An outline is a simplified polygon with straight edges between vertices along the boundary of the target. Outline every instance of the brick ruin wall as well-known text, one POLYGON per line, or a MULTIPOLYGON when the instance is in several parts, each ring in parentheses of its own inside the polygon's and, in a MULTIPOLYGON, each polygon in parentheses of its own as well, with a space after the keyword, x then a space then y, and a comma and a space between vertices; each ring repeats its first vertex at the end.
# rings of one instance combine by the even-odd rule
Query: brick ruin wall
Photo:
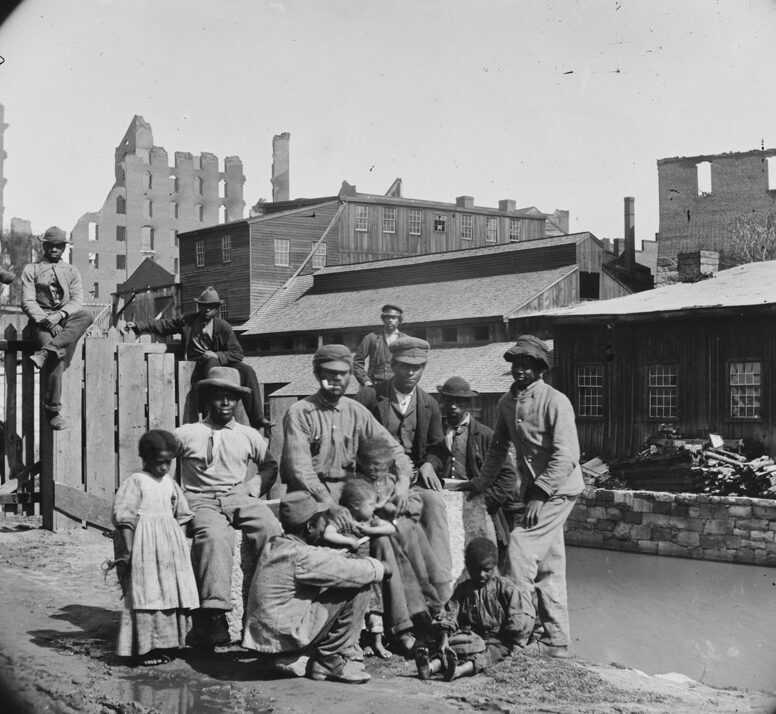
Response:
POLYGON ((588 488, 579 498, 566 524, 566 544, 641 553, 750 564, 776 566, 776 501, 764 499, 637 491, 594 489, 588 488))

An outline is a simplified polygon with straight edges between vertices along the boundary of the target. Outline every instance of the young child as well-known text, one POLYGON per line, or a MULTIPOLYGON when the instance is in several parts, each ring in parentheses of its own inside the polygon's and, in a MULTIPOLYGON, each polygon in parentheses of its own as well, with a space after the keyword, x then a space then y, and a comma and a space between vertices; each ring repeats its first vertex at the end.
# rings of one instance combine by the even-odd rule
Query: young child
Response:
MULTIPOLYGON (((355 522, 354 526, 346 532, 338 528, 334 522, 328 523, 323 534, 323 541, 327 544, 339 547, 346 547, 364 557, 370 555, 370 537, 395 535, 397 529, 392 523, 375 515, 378 496, 375 486, 371 482, 358 478, 345 482, 340 498, 340 504, 348 509, 355 522)), ((370 645, 374 653, 384 659, 391 658, 391 653, 385 646, 383 640, 384 630, 382 614, 383 610, 382 589, 380 582, 372 585, 368 611, 366 617, 365 628, 371 639, 370 645)))
POLYGON ((117 555, 111 566, 115 566, 124 592, 124 604, 118 636, 117 655, 134 659, 135 664, 150 666, 169 662, 173 651, 184 647, 190 623, 189 611, 199 607, 198 591, 181 525, 193 518, 181 488, 168 473, 178 450, 178 442, 174 435, 164 430, 151 430, 141 437, 138 447, 144 470, 131 474, 118 489, 113 503, 113 519, 117 532, 115 540, 117 555))
POLYGON ((481 537, 472 540, 465 549, 465 561, 470 579, 458 585, 444 610, 436 619, 435 626, 441 636, 438 651, 434 656, 430 656, 427 648, 417 648, 415 658, 419 678, 425 680, 442 671, 446 682, 459 677, 474 675, 508 656, 515 646, 523 646, 528 642, 533 626, 533 618, 524 614, 530 611, 530 596, 520 591, 512 581, 497 574, 498 549, 492 541, 481 537))

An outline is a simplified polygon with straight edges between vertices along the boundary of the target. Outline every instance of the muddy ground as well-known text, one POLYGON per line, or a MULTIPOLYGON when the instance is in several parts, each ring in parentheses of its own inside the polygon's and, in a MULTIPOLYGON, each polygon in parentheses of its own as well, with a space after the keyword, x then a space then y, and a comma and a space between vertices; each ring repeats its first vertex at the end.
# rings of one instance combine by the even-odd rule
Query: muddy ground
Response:
POLYGON ((776 712, 776 697, 762 692, 714 689, 676 676, 650 676, 615 664, 552 660, 518 655, 483 675, 450 683, 417 681, 412 663, 395 658, 388 664, 367 660, 373 681, 360 687, 316 682, 303 679, 270 679, 249 652, 236 648, 207 658, 187 652, 182 658, 157 668, 131 668, 113 655, 113 641, 121 605, 114 581, 104 582, 99 566, 111 553, 111 542, 96 532, 81 530, 55 534, 38 529, 36 521, 0 515, 0 675, 8 691, 0 693, 0 709, 4 712, 114 714, 207 714, 218 712, 236 714, 330 712, 341 714, 404 712, 626 712, 776 712))

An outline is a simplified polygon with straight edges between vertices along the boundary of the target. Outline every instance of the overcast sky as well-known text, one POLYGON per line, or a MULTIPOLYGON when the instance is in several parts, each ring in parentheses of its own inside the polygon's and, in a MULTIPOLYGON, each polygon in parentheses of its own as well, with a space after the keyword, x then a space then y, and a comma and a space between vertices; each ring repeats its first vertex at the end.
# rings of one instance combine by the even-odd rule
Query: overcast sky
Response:
POLYGON ((37 232, 55 222, 69 231, 82 213, 100 208, 113 182, 113 153, 134 114, 141 114, 152 126, 155 143, 173 155, 175 150, 240 156, 245 164, 247 206, 260 197, 270 198, 271 138, 276 132, 291 131, 291 197, 334 194, 344 178, 363 191, 383 193, 396 177, 403 177, 405 196, 450 201, 460 194, 474 195, 477 205, 494 205, 503 197, 544 210, 570 209, 572 230, 590 230, 600 237, 622 235, 623 196, 635 195, 637 238, 653 238, 658 226, 656 159, 664 157, 776 146, 776 94, 772 84, 776 7, 772 0, 584 0, 463 1, 438 0, 26 0, 0 29, 0 100, 6 107, 6 216, 30 217, 37 232))

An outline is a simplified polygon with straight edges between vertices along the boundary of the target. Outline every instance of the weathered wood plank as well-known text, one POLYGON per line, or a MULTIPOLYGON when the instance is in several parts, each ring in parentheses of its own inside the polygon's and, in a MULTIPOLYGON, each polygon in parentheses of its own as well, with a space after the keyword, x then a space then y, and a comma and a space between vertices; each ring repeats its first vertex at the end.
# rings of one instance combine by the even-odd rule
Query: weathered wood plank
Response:
POLYGON ((146 409, 147 371, 145 344, 118 344, 117 360, 118 462, 118 470, 119 484, 140 467, 137 453, 138 440, 147 429, 146 409))
POLYGON ((170 431, 174 430, 176 424, 177 408, 175 385, 175 355, 168 353, 162 354, 148 354, 148 429, 164 429, 170 431))
POLYGON ((85 443, 84 468, 86 491, 92 495, 112 500, 117 486, 116 455, 115 395, 116 385, 116 362, 115 357, 117 345, 113 340, 102 338, 87 338, 85 345, 85 377, 86 381, 84 423, 87 436, 85 443))
POLYGON ((56 515, 62 515, 75 522, 84 522, 90 525, 107 530, 113 530, 111 517, 112 513, 112 502, 63 483, 55 482, 56 515))
MULTIPOLYGON (((16 446, 14 440, 16 433, 17 413, 16 415, 17 399, 16 389, 17 381, 17 354, 15 350, 9 350, 4 353, 5 387, 5 406, 4 419, 5 423, 4 438, 4 452, 3 467, 0 473, 0 481, 5 481, 6 475, 12 475, 15 467, 14 458, 16 446)), ((6 338, 11 333, 15 334, 15 328, 11 325, 5 330, 6 338)))
MULTIPOLYGON (((36 457, 36 436, 35 413, 36 402, 35 389, 35 376, 33 364, 27 359, 22 359, 21 395, 22 427, 21 436, 23 444, 24 462, 27 467, 33 464, 36 457)), ((34 506, 31 499, 23 508, 24 513, 30 515, 34 514, 34 506)), ((34 492, 34 480, 27 485, 34 492)))
POLYGON ((191 361, 182 360, 178 362, 178 388, 179 424, 190 423, 198 421, 196 392, 191 390, 191 377, 195 363, 191 361))

